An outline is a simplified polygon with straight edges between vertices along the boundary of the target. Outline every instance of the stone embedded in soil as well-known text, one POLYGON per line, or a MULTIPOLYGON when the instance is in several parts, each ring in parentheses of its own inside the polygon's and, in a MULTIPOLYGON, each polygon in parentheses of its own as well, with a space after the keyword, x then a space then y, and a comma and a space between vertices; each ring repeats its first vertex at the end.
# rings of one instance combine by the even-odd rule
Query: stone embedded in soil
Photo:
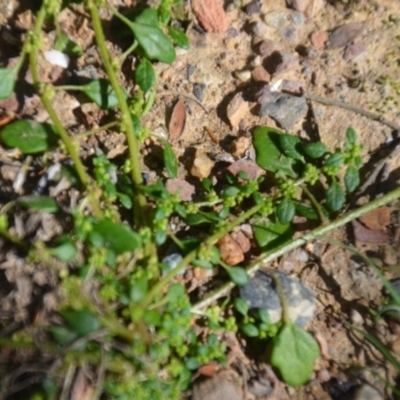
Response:
POLYGON ((310 39, 312 44, 316 50, 323 50, 328 40, 328 33, 325 31, 315 31, 311 33, 310 39))
POLYGON ((201 102, 203 101, 204 91, 206 87, 207 86, 203 83, 195 83, 193 87, 193 93, 196 98, 201 102))
POLYGON ((279 33, 282 39, 289 41, 287 42, 295 43, 297 40, 297 33, 296 28, 292 25, 288 25, 290 26, 285 27, 279 31, 279 33))
POLYGON ((362 44, 351 44, 347 46, 346 46, 343 57, 346 61, 348 61, 352 60, 362 54, 366 52, 366 49, 364 45, 362 44))
POLYGON ((269 73, 265 70, 265 68, 260 65, 255 68, 254 69, 252 72, 252 77, 254 81, 259 82, 269 83, 271 79, 271 77, 269 73))
POLYGON ((233 162, 227 169, 231 173, 236 176, 239 172, 240 171, 242 171, 246 172, 250 180, 255 180, 259 177, 264 174, 264 170, 259 167, 254 161, 250 160, 249 160, 244 159, 233 162))
POLYGON ((376 389, 372 386, 367 384, 364 384, 354 387, 347 396, 343 397, 344 400, 383 400, 383 398, 377 389, 376 389))
MULTIPOLYGON (((267 310, 272 323, 276 323, 280 321, 282 317, 282 310, 280 298, 275 284, 273 278, 268 272, 260 270, 255 273, 254 277, 251 278, 248 284, 240 288, 240 296, 249 303, 250 308, 262 308, 267 310)), ((274 272, 281 284, 288 306, 290 319, 297 325, 303 327, 313 319, 316 305, 316 299, 311 289, 294 277, 288 276, 277 270, 274 272)))
POLYGON ((240 81, 245 82, 249 81, 252 75, 250 71, 248 70, 245 70, 241 71, 237 71, 236 70, 235 75, 240 81))
POLYGON ((232 127, 237 128, 241 120, 248 114, 249 110, 249 104, 243 98, 242 93, 237 93, 230 102, 227 108, 227 117, 232 127))
POLYGON ((168 179, 166 182, 166 188, 169 193, 174 194, 177 192, 179 193, 179 197, 181 201, 191 201, 195 192, 195 187, 189 183, 185 180, 179 179, 168 179))
POLYGON ((192 167, 190 171, 191 175, 201 179, 207 178, 209 176, 212 169, 214 165, 214 163, 207 155, 205 152, 199 149, 196 152, 192 167))
POLYGON ((261 42, 258 46, 258 52, 261 56, 266 57, 270 56, 273 52, 277 51, 280 49, 280 45, 275 41, 270 39, 266 39, 261 42))
POLYGON ((266 57, 265 61, 264 66, 268 72, 272 75, 276 75, 285 73, 293 70, 299 66, 299 62, 297 58, 292 54, 288 52, 284 51, 274 51, 270 56, 266 57))
POLYGON ((227 16, 220 2, 215 0, 192 0, 191 5, 194 13, 199 21, 201 25, 207 32, 222 33, 228 29, 229 23, 227 16))
POLYGON ((227 234, 218 240, 217 245, 219 249, 222 261, 231 267, 240 263, 244 260, 244 256, 242 248, 239 244, 230 234, 227 234))
POLYGON ((306 115, 308 108, 307 101, 302 97, 298 97, 283 93, 277 92, 271 92, 270 94, 272 102, 261 105, 260 112, 260 116, 268 116, 272 118, 286 131, 290 131, 291 128, 306 115))
POLYGON ((252 25, 252 30, 253 34, 257 37, 263 37, 267 35, 269 27, 263 22, 260 21, 252 25))
POLYGON ((309 6, 310 0, 286 0, 287 5, 291 8, 298 11, 304 12, 307 8, 309 6))
POLYGON ((247 137, 243 136, 240 136, 233 141, 231 145, 231 151, 233 156, 238 157, 244 154, 249 147, 251 143, 251 139, 247 137))
POLYGON ((329 42, 327 48, 331 50, 332 49, 340 48, 345 46, 349 43, 353 41, 356 37, 362 33, 366 26, 366 22, 353 22, 355 23, 350 23, 342 25, 336 28, 329 36, 329 42))
POLYGON ((303 24, 304 24, 305 20, 303 12, 297 11, 293 13, 292 17, 292 21, 295 25, 299 26, 303 24))
POLYGON ((304 82, 302 82, 294 80, 284 80, 282 83, 281 91, 288 93, 295 94, 301 94, 304 90, 305 85, 304 82))
POLYGON ((245 6, 245 12, 250 15, 252 14, 259 13, 261 10, 261 5, 260 0, 252 0, 250 3, 245 6))
POLYGON ((288 20, 288 16, 287 12, 274 10, 269 12, 264 16, 264 20, 268 26, 269 26, 276 29, 281 29, 287 24, 288 20))

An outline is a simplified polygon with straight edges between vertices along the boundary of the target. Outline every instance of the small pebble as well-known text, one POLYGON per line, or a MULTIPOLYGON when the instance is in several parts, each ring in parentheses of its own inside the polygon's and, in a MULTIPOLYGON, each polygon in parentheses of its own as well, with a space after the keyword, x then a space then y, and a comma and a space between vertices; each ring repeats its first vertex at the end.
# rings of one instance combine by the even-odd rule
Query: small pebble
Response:
POLYGON ((270 74, 265 70, 265 68, 260 65, 261 66, 257 66, 252 72, 252 77, 254 81, 259 82, 269 83, 271 79, 271 78, 270 74))
POLYGON ((58 66, 65 69, 68 68, 69 63, 70 59, 69 59, 68 55, 65 54, 57 50, 50 50, 44 52, 44 57, 50 64, 58 66))
POLYGON ((203 83, 197 83, 193 85, 193 93, 196 98, 201 102, 203 101, 204 89, 205 91, 206 85, 203 83))
POLYGON ((252 14, 259 13, 261 10, 261 5, 260 0, 252 0, 250 3, 245 6, 245 12, 250 15, 252 14))
POLYGON ((299 11, 304 12, 308 6, 310 2, 310 0, 286 0, 288 6, 293 9, 299 11))
POLYGON ((236 70, 235 75, 240 81, 245 82, 249 81, 251 78, 251 71, 247 70, 242 70, 244 71, 237 71, 236 70))
POLYGON ((288 20, 288 16, 286 12, 278 11, 270 11, 272 12, 268 12, 264 17, 264 20, 268 26, 269 26, 276 29, 281 29, 287 24, 288 20))
POLYGON ((351 44, 347 46, 346 46, 343 57, 346 61, 352 60, 362 54, 366 52, 366 49, 364 45, 360 44, 351 44))
POLYGON ((324 369, 319 371, 318 371, 317 375, 317 379, 321 382, 328 382, 331 378, 331 376, 328 370, 324 369))
POLYGON ((256 67, 260 66, 262 64, 262 60, 261 56, 257 55, 250 63, 250 64, 253 68, 256 67))
POLYGON ((188 65, 187 70, 187 78, 189 79, 194 72, 195 72, 196 68, 194 65, 188 65))
POLYGON ((190 171, 191 175, 201 179, 207 178, 209 176, 212 169, 214 165, 214 163, 202 150, 198 149, 196 152, 194 162, 193 160, 193 165, 190 171))
POLYGON ((361 325, 364 323, 364 319, 362 316, 356 309, 352 308, 350 312, 350 318, 351 320, 354 325, 361 325))
POLYGON ((253 34, 257 37, 265 37, 268 33, 268 27, 265 23, 260 21, 254 24, 253 23, 252 30, 253 34))
POLYGON ((266 39, 259 44, 258 49, 258 53, 263 57, 267 57, 269 56, 280 48, 279 44, 275 41, 270 39, 266 39))
POLYGON ((370 385, 366 384, 365 384, 358 386, 351 394, 346 396, 346 400, 383 400, 383 398, 377 389, 376 389, 370 385))
POLYGON ((295 43, 297 40, 297 33, 296 28, 292 25, 288 25, 290 26, 285 27, 279 31, 280 35, 283 39, 288 41, 292 43, 295 43))
POLYGON ((244 154, 245 152, 249 147, 251 143, 251 142, 250 138, 243 136, 236 138, 232 143, 232 154, 236 157, 238 157, 244 154))
POLYGON ((328 40, 328 32, 326 31, 315 31, 311 33, 310 39, 312 44, 316 50, 323 50, 328 40))
POLYGON ((292 16, 292 21, 295 25, 299 26, 304 24, 305 18, 303 13, 299 11, 295 11, 292 16))

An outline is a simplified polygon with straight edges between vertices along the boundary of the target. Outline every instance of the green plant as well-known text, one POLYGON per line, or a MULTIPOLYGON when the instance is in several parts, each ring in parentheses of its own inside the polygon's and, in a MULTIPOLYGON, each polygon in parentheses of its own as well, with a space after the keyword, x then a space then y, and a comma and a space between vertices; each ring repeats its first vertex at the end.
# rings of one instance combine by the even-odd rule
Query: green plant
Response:
MULTIPOLYGON (((27 34, 17 66, 10 68, 0 68, 0 92, 3 99, 11 96, 19 71, 27 59, 35 87, 50 118, 50 124, 24 120, 12 122, 1 130, 0 139, 6 146, 18 148, 23 154, 41 155, 56 147, 73 161, 73 171, 65 169, 63 173, 83 195, 76 208, 69 213, 74 223, 72 230, 61 235, 57 241, 24 243, 9 231, 10 210, 27 208, 31 211, 60 212, 56 200, 46 196, 24 196, 4 206, 0 214, 0 235, 23 251, 29 262, 53 267, 54 257, 63 263, 57 271, 63 296, 59 309, 60 321, 43 328, 48 335, 46 351, 62 355, 60 367, 51 374, 42 374, 43 397, 51 398, 61 385, 60 378, 68 369, 86 363, 104 369, 104 382, 100 390, 113 398, 177 398, 189 385, 192 372, 199 366, 210 361, 224 362, 226 349, 217 336, 219 330, 241 330, 246 336, 271 337, 271 363, 279 369, 284 380, 294 386, 304 383, 310 376, 318 349, 312 337, 304 330, 295 326, 284 316, 281 326, 268 326, 266 315, 261 310, 257 316, 249 316, 242 300, 236 299, 233 306, 243 317, 230 317, 231 303, 209 305, 227 294, 233 286, 247 284, 249 272, 254 272, 264 260, 270 260, 375 208, 400 196, 400 189, 330 222, 341 211, 359 183, 360 150, 354 130, 349 127, 345 147, 332 152, 322 143, 304 143, 298 138, 272 128, 260 127, 254 130, 254 143, 257 153, 257 163, 274 178, 268 186, 262 177, 252 181, 245 172, 227 176, 222 188, 217 190, 208 178, 202 181, 202 202, 181 202, 179 195, 167 192, 161 172, 159 181, 151 186, 144 183, 140 166, 140 145, 150 136, 162 146, 165 171, 168 177, 176 177, 178 165, 173 149, 165 140, 155 137, 142 123, 143 117, 151 108, 155 98, 156 76, 152 61, 172 63, 176 57, 173 44, 186 48, 189 43, 184 32, 169 25, 173 7, 178 1, 163 0, 157 9, 145 9, 129 18, 104 1, 87 0, 83 2, 94 30, 99 52, 106 76, 81 85, 54 85, 42 82, 38 68, 38 57, 42 43, 42 31, 46 22, 54 22, 57 34, 55 47, 76 57, 83 51, 62 32, 57 22, 57 15, 62 8, 78 1, 45 0, 36 16, 34 28, 27 34), (82 134, 86 136, 102 130, 116 128, 125 133, 129 158, 121 165, 112 162, 101 154, 84 161, 79 155, 78 142, 62 124, 52 104, 53 97, 58 90, 82 92, 101 109, 116 111, 117 120, 82 134), (225 265, 217 245, 219 239, 246 221, 253 226, 256 242, 264 254, 249 267, 225 265), (208 269, 219 268, 219 275, 229 283, 200 299, 187 294, 185 286, 176 279, 189 265, 208 269), (119 19, 130 32, 133 41, 118 59, 111 59, 99 14, 99 7, 119 19), (133 52, 138 60, 132 79, 136 88, 128 94, 121 86, 118 79, 123 61, 133 52), (291 371, 285 350, 286 343, 296 343, 308 352, 304 363, 291 371), (293 220, 296 214, 320 223, 319 227, 295 240, 293 220), (164 258, 166 247, 175 244, 179 257, 177 263, 167 263, 164 258), (175 231, 170 222, 173 218, 188 231, 175 231), (96 302, 85 288, 93 282, 96 302), (200 225, 204 238, 193 236, 200 225)), ((12 347, 25 346, 35 348, 36 342, 22 333, 0 343, 12 347)))

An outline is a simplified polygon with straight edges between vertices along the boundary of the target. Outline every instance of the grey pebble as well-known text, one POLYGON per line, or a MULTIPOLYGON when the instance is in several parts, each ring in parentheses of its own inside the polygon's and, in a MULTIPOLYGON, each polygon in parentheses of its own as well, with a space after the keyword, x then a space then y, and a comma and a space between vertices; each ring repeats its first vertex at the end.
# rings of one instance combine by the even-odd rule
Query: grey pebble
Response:
POLYGON ((259 13, 261 10, 261 5, 260 0, 252 0, 250 3, 245 6, 245 12, 250 15, 252 14, 259 13))
POLYGON ((295 43, 297 40, 297 33, 296 28, 292 25, 288 25, 290 26, 285 27, 279 31, 280 36, 285 40, 290 41, 288 42, 295 43))
POLYGON ((203 83, 195 83, 193 87, 193 93, 196 98, 201 102, 203 101, 204 89, 205 91, 206 85, 203 83))
POLYGON ((383 400, 383 398, 377 389, 376 389, 370 385, 366 384, 361 384, 363 385, 358 385, 356 386, 345 395, 346 396, 341 399, 344 400, 383 400))
POLYGON ((189 79, 194 72, 195 72, 196 68, 196 67, 192 65, 188 65, 187 70, 187 78, 189 79))
POLYGON ((299 11, 295 11, 292 16, 292 21, 295 25, 299 26, 304 24, 305 18, 303 13, 299 11))
POLYGON ((273 28, 277 29, 281 29, 287 24, 288 20, 288 16, 286 12, 284 12, 275 10, 269 12, 264 16, 264 20, 266 24, 273 28))
MULTIPOLYGON (((263 308, 267 310, 271 319, 271 323, 275 323, 281 320, 282 309, 280 299, 273 278, 267 272, 261 271, 257 271, 252 279, 251 278, 248 284, 240 288, 240 294, 242 298, 248 302, 251 308, 263 308)), ((316 301, 313 292, 305 285, 296 278, 287 275, 279 271, 274 271, 281 284, 289 309, 289 315, 291 320, 297 325, 302 327, 312 320, 314 316, 316 301)))
POLYGON ((260 112, 260 116, 268 116, 274 119, 285 131, 289 131, 293 125, 305 116, 308 110, 307 101, 302 97, 298 97, 283 93, 277 92, 270 92, 270 102, 261 105, 260 112))
POLYGON ((263 37, 267 35, 268 31, 268 26, 263 22, 260 21, 252 25, 252 31, 255 36, 259 37, 263 37))

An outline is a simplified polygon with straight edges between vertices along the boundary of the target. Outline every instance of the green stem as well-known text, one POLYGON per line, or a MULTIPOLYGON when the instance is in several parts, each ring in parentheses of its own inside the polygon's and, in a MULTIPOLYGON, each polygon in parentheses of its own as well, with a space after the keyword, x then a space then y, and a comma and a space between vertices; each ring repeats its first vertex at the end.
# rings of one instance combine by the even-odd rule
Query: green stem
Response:
MULTIPOLYGON (((361 207, 346 214, 332 222, 321 226, 288 243, 284 244, 269 252, 267 252, 260 256, 258 260, 250 265, 247 269, 248 274, 252 275, 258 270, 279 257, 305 244, 310 241, 318 238, 323 235, 327 234, 333 230, 342 226, 377 208, 387 204, 399 198, 400 198, 400 188, 398 188, 381 197, 370 202, 361 207)), ((208 306, 218 299, 224 296, 236 285, 230 282, 212 292, 204 299, 193 306, 192 311, 195 312, 208 306)))
POLYGON ((139 151, 139 144, 136 137, 128 105, 126 101, 121 87, 119 83, 106 46, 106 42, 100 19, 96 2, 93 0, 88 0, 87 4, 90 12, 94 31, 100 54, 108 77, 118 100, 120 110, 122 115, 121 122, 125 130, 129 149, 132 175, 132 180, 134 188, 134 196, 133 200, 134 206, 134 217, 137 227, 146 226, 148 221, 147 204, 146 198, 143 193, 141 187, 143 181, 141 173, 139 151))
POLYGON ((22 249, 27 251, 28 249, 27 245, 21 240, 17 237, 11 234, 7 231, 2 229, 0 229, 0 236, 1 236, 8 241, 12 243, 18 247, 22 249))
POLYGON ((57 114, 52 106, 48 91, 47 91, 45 86, 40 82, 40 78, 38 70, 38 41, 41 36, 41 30, 45 20, 46 14, 45 6, 42 6, 37 16, 32 35, 33 35, 31 43, 32 47, 30 51, 29 63, 34 85, 39 94, 41 100, 63 143, 73 162, 76 171, 82 184, 88 192, 88 195, 93 212, 96 217, 101 218, 102 214, 98 198, 94 194, 90 186, 90 180, 89 176, 86 172, 83 164, 79 157, 77 149, 75 145, 64 128, 57 114))
POLYGON ((328 221, 327 220, 324 214, 320 205, 317 201, 314 196, 308 189, 305 185, 301 185, 301 188, 306 195, 309 199, 311 203, 317 212, 319 217, 322 224, 324 224, 328 221))
POLYGON ((283 324, 287 324, 290 323, 289 309, 286 297, 283 290, 282 285, 279 279, 273 270, 269 270, 269 272, 275 283, 279 297, 281 304, 282 311, 282 315, 281 319, 283 324))
POLYGON ((109 129, 120 125, 120 122, 118 121, 114 121, 99 127, 83 133, 75 135, 75 138, 79 139, 84 138, 109 129))

